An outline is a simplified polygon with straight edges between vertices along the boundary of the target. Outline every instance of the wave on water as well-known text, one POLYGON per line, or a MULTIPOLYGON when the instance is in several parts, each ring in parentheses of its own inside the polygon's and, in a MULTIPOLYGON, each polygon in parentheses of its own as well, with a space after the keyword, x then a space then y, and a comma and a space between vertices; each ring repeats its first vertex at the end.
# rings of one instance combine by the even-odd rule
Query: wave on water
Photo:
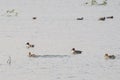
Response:
POLYGON ((59 58, 70 57, 70 55, 37 55, 33 57, 37 58, 41 58, 39 57, 44 58, 59 58))

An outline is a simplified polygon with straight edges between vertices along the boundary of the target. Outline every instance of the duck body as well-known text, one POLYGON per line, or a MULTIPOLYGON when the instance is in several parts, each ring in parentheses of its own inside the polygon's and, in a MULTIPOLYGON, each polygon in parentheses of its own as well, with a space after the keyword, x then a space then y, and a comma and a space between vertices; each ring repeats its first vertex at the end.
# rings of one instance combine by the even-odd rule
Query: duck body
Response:
POLYGON ((111 59, 115 59, 115 56, 114 55, 110 55, 109 58, 111 59))

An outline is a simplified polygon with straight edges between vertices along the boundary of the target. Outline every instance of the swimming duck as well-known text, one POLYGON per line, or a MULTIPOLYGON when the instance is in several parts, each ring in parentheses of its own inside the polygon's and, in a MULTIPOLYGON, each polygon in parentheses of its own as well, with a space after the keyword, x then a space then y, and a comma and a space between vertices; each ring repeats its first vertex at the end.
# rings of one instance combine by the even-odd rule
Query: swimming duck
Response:
POLYGON ((28 56, 31 57, 36 57, 38 55, 32 54, 30 51, 28 56))
POLYGON ((76 48, 72 48, 72 53, 75 54, 81 54, 82 52, 83 51, 77 50, 74 49, 76 48))
POLYGON ((115 55, 111 55, 105 54, 105 58, 108 59, 115 59, 116 58, 115 55))

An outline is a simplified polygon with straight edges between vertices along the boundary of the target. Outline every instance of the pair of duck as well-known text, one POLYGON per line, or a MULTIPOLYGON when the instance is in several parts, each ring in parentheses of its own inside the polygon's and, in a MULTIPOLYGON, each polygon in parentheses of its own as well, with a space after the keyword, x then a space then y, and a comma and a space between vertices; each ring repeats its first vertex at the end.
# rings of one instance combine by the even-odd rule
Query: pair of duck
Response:
MULTIPOLYGON (((75 48, 72 48, 72 54, 81 54, 83 52, 79 50, 75 50, 75 48)), ((28 55, 30 57, 36 57, 40 55, 32 54, 30 51, 28 55)))
POLYGON ((104 58, 105 56, 105 59, 115 59, 117 57, 114 55, 105 54, 104 58))
POLYGON ((27 49, 28 48, 34 48, 35 46, 36 45, 30 44, 28 41, 26 44, 27 49))
POLYGON ((105 21, 105 19, 113 19, 115 17, 111 16, 107 16, 109 17, 102 17, 98 19, 101 21, 105 21))
MULTIPOLYGON (((81 54, 82 52, 83 51, 77 50, 74 48, 72 48, 72 53, 75 54, 81 54)), ((28 48, 34 48, 34 45, 29 43, 28 41, 26 44, 27 49, 28 48)))
MULTIPOLYGON (((105 59, 115 59, 117 57, 114 55, 110 55, 106 53, 105 56, 104 54, 105 59)), ((75 50, 75 48, 73 48, 72 51, 73 54, 81 54, 82 52, 83 51, 75 50)))

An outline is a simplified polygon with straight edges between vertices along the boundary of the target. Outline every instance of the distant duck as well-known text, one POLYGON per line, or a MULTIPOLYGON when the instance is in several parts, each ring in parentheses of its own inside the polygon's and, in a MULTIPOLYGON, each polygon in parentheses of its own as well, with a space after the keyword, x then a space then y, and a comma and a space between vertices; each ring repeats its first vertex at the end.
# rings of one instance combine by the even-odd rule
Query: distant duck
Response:
POLYGON ((28 56, 31 57, 36 57, 38 56, 34 54, 33 55, 30 51, 28 56))
POLYGON ((74 49, 76 48, 72 48, 72 53, 75 54, 81 54, 82 52, 83 51, 77 50, 74 49))
POLYGON ((105 18, 109 19, 113 19, 115 17, 111 16, 109 16, 105 18))
POLYGON ((83 20, 84 18, 82 16, 81 18, 77 18, 77 20, 83 20))
POLYGON ((28 41, 26 44, 27 49, 28 48, 34 48, 34 45, 29 43, 28 41))
POLYGON ((115 55, 111 55, 105 54, 105 58, 108 59, 115 59, 116 58, 115 55))
POLYGON ((36 17, 31 18, 34 20, 38 18, 36 17))
POLYGON ((101 17, 100 19, 99 17, 99 21, 105 21, 105 17, 101 17))

